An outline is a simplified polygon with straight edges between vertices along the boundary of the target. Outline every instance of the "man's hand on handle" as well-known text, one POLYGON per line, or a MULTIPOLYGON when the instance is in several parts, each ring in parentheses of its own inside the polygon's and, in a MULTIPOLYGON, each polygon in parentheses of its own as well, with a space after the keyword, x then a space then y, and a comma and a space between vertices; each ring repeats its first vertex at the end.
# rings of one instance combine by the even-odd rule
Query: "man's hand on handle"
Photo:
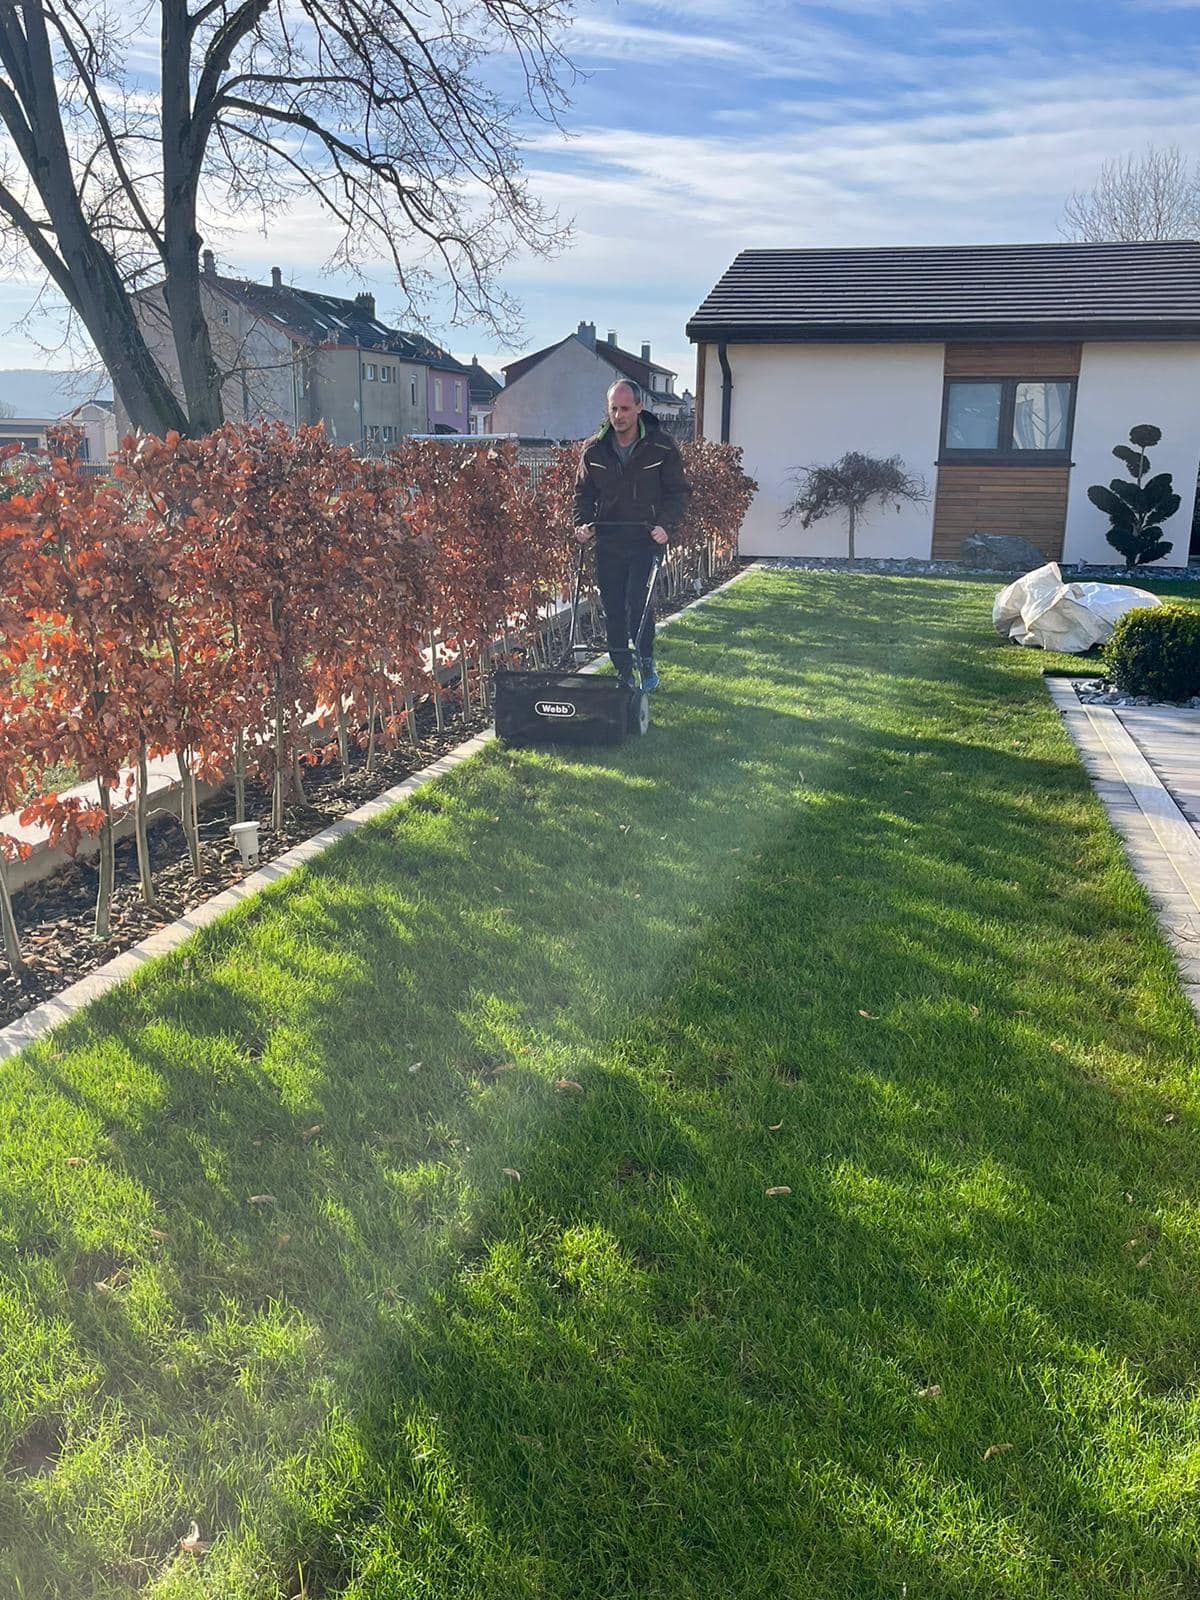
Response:
POLYGON ((669 537, 667 532, 662 526, 655 526, 651 531, 650 536, 657 544, 665 546, 668 542, 669 537))
POLYGON ((584 524, 575 527, 574 532, 575 539, 581 544, 585 544, 595 537, 595 524, 584 524))

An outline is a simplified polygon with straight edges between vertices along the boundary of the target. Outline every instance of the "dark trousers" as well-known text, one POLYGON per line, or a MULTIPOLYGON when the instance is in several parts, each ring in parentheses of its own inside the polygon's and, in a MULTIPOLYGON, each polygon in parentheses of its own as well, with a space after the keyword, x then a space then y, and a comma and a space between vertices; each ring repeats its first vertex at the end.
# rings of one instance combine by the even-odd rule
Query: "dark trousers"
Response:
MULTIPOLYGON (((631 636, 640 618, 652 566, 659 550, 648 540, 636 546, 609 544, 600 539, 596 547, 597 580, 605 616, 607 650, 618 674, 628 675, 632 671, 634 651, 630 647, 631 636)), ((639 656, 653 656, 655 636, 654 610, 650 606, 637 648, 639 656)))

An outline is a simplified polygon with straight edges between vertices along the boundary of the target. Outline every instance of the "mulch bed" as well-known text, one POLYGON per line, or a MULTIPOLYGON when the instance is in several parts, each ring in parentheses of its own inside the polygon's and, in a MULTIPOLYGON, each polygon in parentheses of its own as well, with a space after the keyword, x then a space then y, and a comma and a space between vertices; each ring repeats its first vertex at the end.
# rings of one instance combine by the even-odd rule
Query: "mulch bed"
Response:
MULTIPOLYGON (((10 1023, 166 925, 173 922, 256 870, 243 865, 227 830, 235 815, 231 789, 199 807, 204 869, 200 879, 193 877, 180 822, 169 814, 153 821, 149 830, 156 908, 147 908, 140 895, 134 839, 123 839, 115 846, 116 872, 111 908, 111 937, 101 942, 93 934, 98 869, 95 859, 73 861, 49 876, 16 892, 12 901, 27 966, 16 974, 0 952, 0 1027, 10 1023)), ((375 772, 366 773, 362 754, 353 753, 350 773, 343 781, 339 766, 308 768, 305 776, 306 806, 289 809, 281 832, 260 826, 260 865, 265 864, 433 762, 492 723, 490 710, 478 710, 465 719, 444 704, 445 730, 439 735, 431 703, 418 707, 416 749, 410 739, 395 750, 378 752, 375 772)), ((245 811, 249 818, 270 818, 270 791, 248 780, 245 811)), ((658 607, 660 616, 671 614, 696 598, 690 592, 658 607)), ((707 591, 728 580, 725 575, 704 586, 707 591)))

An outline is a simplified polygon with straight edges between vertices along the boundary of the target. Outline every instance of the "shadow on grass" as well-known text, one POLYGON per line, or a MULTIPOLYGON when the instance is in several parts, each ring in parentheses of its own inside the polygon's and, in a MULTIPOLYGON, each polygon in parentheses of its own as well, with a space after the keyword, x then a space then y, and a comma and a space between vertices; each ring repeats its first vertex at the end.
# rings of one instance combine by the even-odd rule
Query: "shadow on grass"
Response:
POLYGON ((796 583, 790 608, 772 577, 701 611, 668 640, 688 666, 645 744, 555 756, 495 750, 191 945, 27 1059, 8 1081, 31 1137, 6 1171, 5 1277, 40 1332, 27 1353, 48 1375, 9 1416, 14 1440, 56 1429, 65 1474, 10 1477, 0 1492, 0 1569, 63 1594, 114 1594, 167 1568, 171 1594, 199 1594, 202 1573, 170 1567, 164 1527, 198 1514, 225 1534, 203 1568, 223 1595, 805 1596, 1186 1595, 1197 1529, 1186 1452, 1195 1448, 1195 1023, 1029 663, 979 653, 980 618, 951 586, 796 583), (39 1123, 56 1155, 39 1165, 39 1123))

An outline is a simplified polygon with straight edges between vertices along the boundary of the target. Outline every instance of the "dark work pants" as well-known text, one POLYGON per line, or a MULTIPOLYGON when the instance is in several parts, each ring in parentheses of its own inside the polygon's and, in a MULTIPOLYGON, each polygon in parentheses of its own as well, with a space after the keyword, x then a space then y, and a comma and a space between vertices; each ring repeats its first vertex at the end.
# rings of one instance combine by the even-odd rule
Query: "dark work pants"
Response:
MULTIPOLYGON (((659 547, 647 539, 635 546, 610 544, 598 539, 596 547, 597 580, 605 616, 607 650, 618 674, 627 675, 632 671, 634 653, 630 646, 631 635, 640 618, 650 574, 659 547)), ((648 612, 637 653, 648 658, 654 654, 655 620, 652 606, 648 612)))

